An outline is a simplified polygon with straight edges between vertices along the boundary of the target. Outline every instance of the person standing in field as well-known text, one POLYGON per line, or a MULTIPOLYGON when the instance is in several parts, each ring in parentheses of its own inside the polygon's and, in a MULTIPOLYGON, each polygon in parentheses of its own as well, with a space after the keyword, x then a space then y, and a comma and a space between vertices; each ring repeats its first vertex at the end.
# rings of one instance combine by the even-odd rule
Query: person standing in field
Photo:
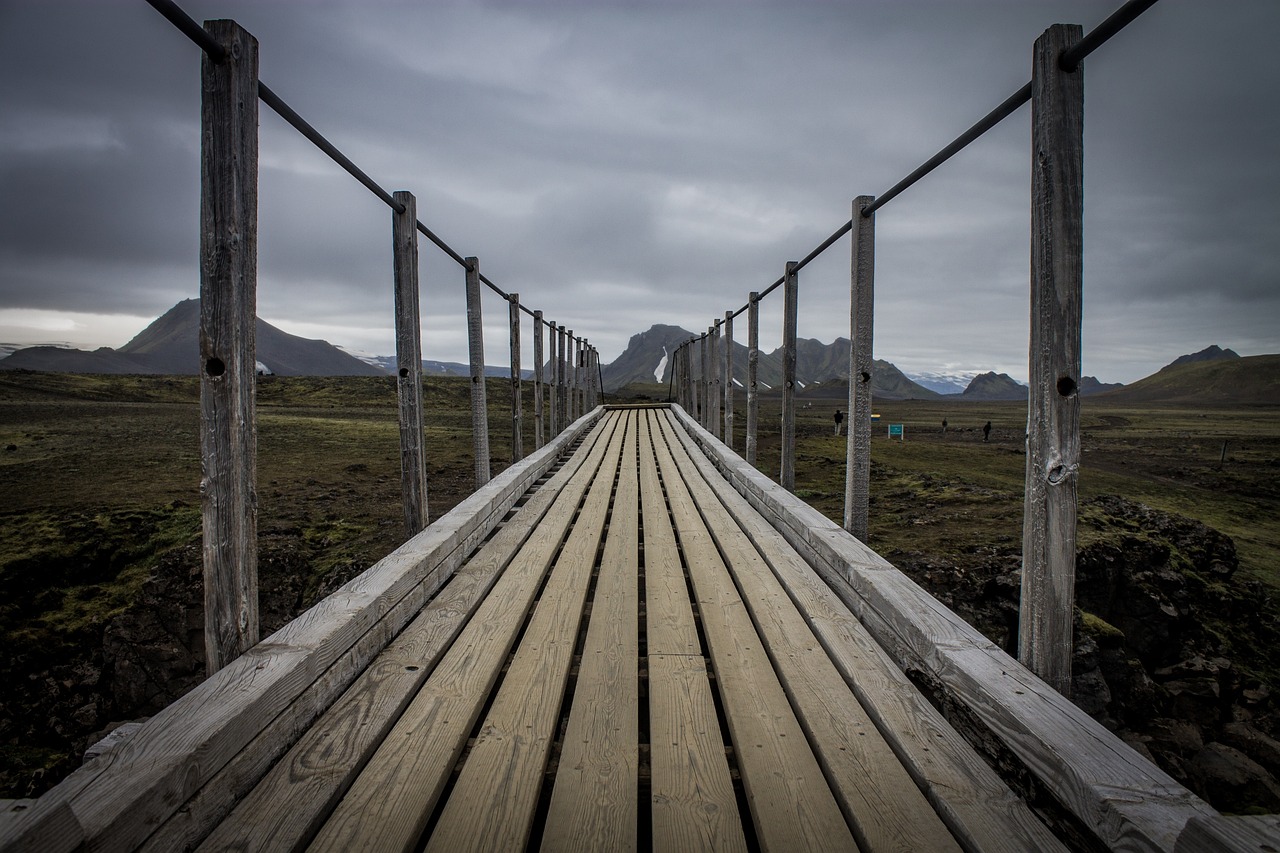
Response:
POLYGON ((989 437, 992 427, 991 421, 987 421, 983 428, 984 439, 984 443, 989 442, 989 437))
POLYGON ((838 436, 841 434, 841 427, 844 417, 842 410, 837 409, 834 415, 834 434, 838 436))

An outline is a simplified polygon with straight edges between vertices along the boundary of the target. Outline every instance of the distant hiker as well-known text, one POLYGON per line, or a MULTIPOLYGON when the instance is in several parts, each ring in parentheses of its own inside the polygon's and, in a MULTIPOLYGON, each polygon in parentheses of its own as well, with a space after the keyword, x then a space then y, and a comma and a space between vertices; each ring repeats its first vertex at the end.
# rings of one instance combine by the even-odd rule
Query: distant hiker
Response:
POLYGON ((841 434, 841 427, 844 417, 842 410, 837 409, 834 415, 834 434, 837 436, 841 434))
POLYGON ((948 426, 948 422, 945 417, 942 421, 942 433, 945 435, 948 426))
POLYGON ((991 421, 987 421, 983 428, 984 442, 985 443, 989 441, 989 437, 992 427, 991 421))

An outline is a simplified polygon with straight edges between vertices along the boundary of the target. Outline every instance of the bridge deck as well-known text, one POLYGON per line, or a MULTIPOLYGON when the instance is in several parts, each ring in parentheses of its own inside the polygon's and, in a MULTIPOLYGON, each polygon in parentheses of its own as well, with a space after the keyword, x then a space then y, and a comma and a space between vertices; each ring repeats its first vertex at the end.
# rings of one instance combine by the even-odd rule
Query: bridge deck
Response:
POLYGON ((849 613, 783 541, 762 534, 763 519, 702 476, 666 411, 615 411, 602 418, 560 469, 546 480, 211 834, 204 848, 414 849, 424 838, 426 850, 583 849, 772 849, 959 850, 953 832, 980 849, 1051 849, 1055 843, 1039 823, 861 635, 849 613), (887 741, 849 685, 867 679, 883 695, 873 714, 901 728, 887 741), (936 775, 945 764, 947 784, 923 787, 916 780, 936 775))
POLYGON ((329 598, 255 647, 18 815, 0 816, 0 849, 289 850, 688 850, 1026 851, 1063 849, 1053 833, 914 687, 904 668, 941 689, 975 740, 1020 770, 1030 789, 1053 800, 1054 827, 1090 847, 1173 850, 1184 825, 1211 836, 1240 831, 1041 683, 877 556, 728 453, 677 408, 594 411, 329 598))

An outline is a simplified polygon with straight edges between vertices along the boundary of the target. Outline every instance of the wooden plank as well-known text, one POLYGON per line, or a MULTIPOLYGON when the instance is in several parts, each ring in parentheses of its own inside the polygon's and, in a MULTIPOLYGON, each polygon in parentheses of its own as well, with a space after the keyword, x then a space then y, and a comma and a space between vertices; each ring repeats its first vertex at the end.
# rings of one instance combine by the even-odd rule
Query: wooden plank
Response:
MULTIPOLYGON (((466 563, 405 631, 366 669, 347 692, 302 736, 289 752, 215 830, 201 848, 209 850, 240 849, 250 846, 275 849, 293 848, 308 841, 424 681, 513 557, 586 463, 592 449, 589 441, 466 563)), ((156 849, 172 849, 186 845, 169 835, 151 840, 156 849)))
POLYGON ((857 846, 806 738, 714 542, 678 472, 677 466, 665 444, 655 441, 655 451, 694 590, 757 837, 763 850, 855 850, 857 846))
POLYGON ((1032 179, 1031 290, 1028 425, 1025 479, 1022 588, 1019 625, 1019 660, 1066 697, 1071 693, 1074 615, 1076 500, 1080 446, 1080 402, 1082 310, 1083 116, 1083 67, 1067 73, 1059 65, 1060 54, 1080 41, 1084 32, 1079 25, 1057 24, 1035 41, 1032 82, 1032 179))
MULTIPOLYGON (((133 737, 74 773, 0 831, 0 850, 15 849, 15 838, 35 832, 40 824, 56 822, 61 805, 69 802, 90 843, 108 849, 130 849, 138 845, 282 714, 294 715, 294 701, 310 691, 315 676, 352 651, 371 630, 381 633, 384 645, 420 607, 400 608, 406 596, 431 593, 486 535, 526 488, 551 466, 576 435, 569 433, 500 475, 417 536, 145 723, 133 737)), ((375 642, 350 661, 357 672, 383 647, 375 642)), ((332 699, 311 697, 323 707, 332 699)), ((593 421, 586 419, 574 428, 585 428, 593 421)), ((310 713, 304 703, 295 713, 310 713)))
POLYGON ((635 850, 637 842, 637 805, 639 734, 638 711, 639 521, 636 422, 643 412, 627 413, 629 427, 624 442, 621 463, 577 681, 546 820, 542 849, 562 851, 635 850))
POLYGON ((984 637, 869 548, 733 455, 681 410, 673 409, 673 415, 735 488, 778 529, 850 609, 901 669, 916 672, 982 724, 993 740, 1021 760, 1041 785, 1107 846, 1118 850, 1171 849, 1178 834, 1191 817, 1217 815, 1216 811, 1141 756, 984 637))
POLYGON ((871 435, 874 310, 874 213, 863 217, 862 210, 874 201, 874 196, 858 196, 853 203, 852 220, 854 224, 851 252, 849 391, 847 404, 846 475, 844 511, 844 528, 860 540, 867 540, 868 524, 871 435))
MULTIPOLYGON (((489 693, 531 603, 576 512, 589 479, 609 451, 599 439, 582 474, 547 515, 397 722, 310 845, 317 850, 410 849, 415 846, 489 693)), ((612 423, 601 423, 601 430, 611 431, 612 423)))
POLYGON ((649 679, 652 847, 656 851, 711 850, 746 850, 746 846, 727 759, 674 534, 658 478, 650 432, 655 413, 646 412, 640 428, 640 474, 645 551, 646 627, 649 679))
POLYGON ((469 358, 469 369, 471 388, 470 396, 475 478, 477 488, 484 486, 491 477, 491 464, 489 447, 487 402, 480 274, 477 257, 467 257, 466 261, 465 285, 469 358))
POLYGON ((844 679, 933 806, 966 850, 1016 853, 1028 850, 1051 851, 1064 849, 1060 842, 964 739, 917 690, 834 593, 788 543, 742 496, 727 486, 706 457, 700 453, 687 433, 676 432, 697 471, 715 490, 720 501, 758 549, 801 612, 844 679))
POLYGON ((1219 816, 1213 819, 1193 818, 1179 836, 1174 853, 1273 853, 1280 848, 1280 814, 1248 816, 1219 816))
POLYGON ((411 192, 397 191, 393 198, 404 207, 402 212, 393 212, 393 232, 397 386, 401 459, 402 498, 407 537, 411 537, 428 525, 428 495, 423 446, 423 422, 421 332, 416 199, 411 192))
POLYGON ((604 464, 564 544, 503 681, 427 843, 426 851, 517 850, 526 845, 543 780, 543 773, 558 720, 583 608, 609 509, 609 501, 626 426, 623 413, 612 413, 609 420, 617 424, 604 464))
POLYGON ((201 503, 202 507, 206 673, 210 676, 258 642, 255 356, 257 249, 258 129, 258 41, 233 21, 210 21, 205 24, 210 36, 226 49, 226 61, 215 62, 202 53, 200 264, 201 503))
POLYGON ((667 421, 662 430, 692 498, 726 562, 781 681, 825 773, 848 824, 863 850, 956 850, 960 849, 856 698, 771 570, 695 467, 667 421))

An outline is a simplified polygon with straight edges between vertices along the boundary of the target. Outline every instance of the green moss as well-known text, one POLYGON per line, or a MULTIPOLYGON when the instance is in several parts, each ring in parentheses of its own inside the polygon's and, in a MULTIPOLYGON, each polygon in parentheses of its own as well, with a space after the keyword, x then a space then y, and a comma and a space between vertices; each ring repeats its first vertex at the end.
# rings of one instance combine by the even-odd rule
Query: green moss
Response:
POLYGON ((1094 614, 1082 610, 1081 613, 1084 630, 1091 635, 1098 638, 1105 638, 1115 640, 1124 640, 1124 632, 1094 614))

